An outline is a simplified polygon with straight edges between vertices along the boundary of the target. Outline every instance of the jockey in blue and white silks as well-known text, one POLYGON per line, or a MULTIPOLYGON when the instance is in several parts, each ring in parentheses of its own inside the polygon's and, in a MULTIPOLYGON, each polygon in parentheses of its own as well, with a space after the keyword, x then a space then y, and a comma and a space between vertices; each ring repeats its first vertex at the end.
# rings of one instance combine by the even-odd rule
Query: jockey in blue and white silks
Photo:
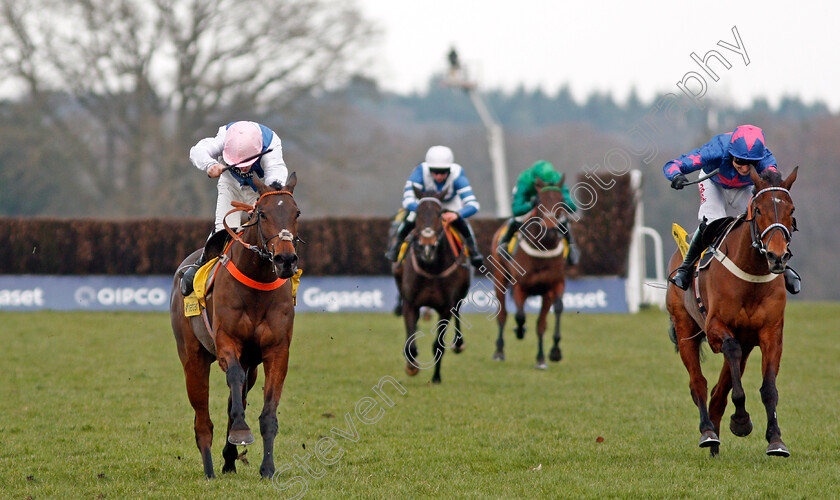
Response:
POLYGON ((450 148, 438 145, 430 148, 426 155, 426 160, 417 165, 405 183, 402 204, 408 213, 398 229, 396 238, 386 253, 386 258, 395 262, 400 244, 414 227, 418 201, 414 190, 438 193, 444 193, 442 204, 445 211, 444 217, 464 238, 464 242, 470 254, 471 263, 476 267, 481 267, 484 259, 477 248, 473 231, 467 220, 478 212, 480 207, 462 167, 454 161, 454 157, 450 148))
MULTIPOLYGON (((771 151, 767 147, 762 129, 752 125, 741 125, 732 132, 718 135, 699 148, 666 163, 663 167, 664 176, 671 181, 671 187, 680 190, 689 182, 684 174, 700 170, 708 174, 718 168, 716 175, 699 183, 700 205, 698 212, 699 224, 683 261, 669 281, 685 291, 690 283, 690 273, 703 248, 702 235, 707 223, 729 216, 744 214, 752 194, 753 184, 749 173, 753 169, 759 174, 768 169, 777 171, 777 162, 771 151)), ((785 274, 786 285, 791 293, 798 293, 800 288, 799 277, 792 269, 786 269, 785 274)))

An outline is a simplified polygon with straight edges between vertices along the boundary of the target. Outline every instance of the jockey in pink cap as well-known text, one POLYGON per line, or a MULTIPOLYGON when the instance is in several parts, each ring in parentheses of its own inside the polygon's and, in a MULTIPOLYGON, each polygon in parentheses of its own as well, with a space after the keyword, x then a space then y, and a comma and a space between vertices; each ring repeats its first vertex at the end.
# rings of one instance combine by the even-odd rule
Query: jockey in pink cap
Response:
POLYGON ((190 159, 194 166, 212 178, 218 178, 218 191, 215 215, 214 230, 208 238, 204 251, 195 265, 186 268, 181 281, 181 291, 186 295, 192 292, 192 282, 197 269, 220 251, 225 239, 223 218, 233 230, 241 226, 243 212, 236 212, 224 218, 226 213, 232 209, 231 202, 236 201, 252 205, 257 202, 257 191, 252 179, 255 175, 266 183, 285 182, 288 173, 282 154, 281 140, 271 129, 261 124, 249 121, 236 121, 220 127, 216 136, 202 139, 190 150, 190 159))

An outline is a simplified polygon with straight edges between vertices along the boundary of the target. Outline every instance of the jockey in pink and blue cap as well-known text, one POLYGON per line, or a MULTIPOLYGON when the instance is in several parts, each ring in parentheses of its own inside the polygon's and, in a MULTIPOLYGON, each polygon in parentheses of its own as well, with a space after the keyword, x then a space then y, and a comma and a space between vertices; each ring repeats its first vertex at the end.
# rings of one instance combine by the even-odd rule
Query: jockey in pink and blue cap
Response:
POLYGON ((267 184, 286 181, 288 172, 282 154, 281 140, 277 134, 264 125, 249 121, 236 121, 220 127, 215 137, 202 138, 190 151, 190 160, 194 166, 212 178, 218 178, 214 230, 207 239, 204 251, 195 264, 185 269, 181 282, 181 291, 186 295, 192 292, 192 282, 198 268, 216 255, 220 251, 226 236, 223 220, 234 230, 241 227, 243 212, 236 212, 225 217, 232 207, 230 202, 235 201, 253 205, 257 202, 257 190, 253 182, 254 175, 267 184))
MULTIPOLYGON (((688 288, 692 268, 704 248, 702 235, 707 223, 729 216, 744 214, 752 194, 753 183, 750 177, 751 167, 759 174, 767 169, 777 170, 777 161, 767 147, 762 129, 752 125, 741 125, 732 132, 715 136, 703 146, 665 164, 663 168, 664 175, 671 181, 671 187, 680 190, 689 182, 684 174, 700 170, 708 174, 718 169, 716 174, 698 184, 700 199, 698 218, 700 222, 683 261, 669 280, 684 291, 688 288)), ((788 268, 785 272, 786 287, 790 293, 795 294, 800 292, 800 276, 792 269, 788 268)))

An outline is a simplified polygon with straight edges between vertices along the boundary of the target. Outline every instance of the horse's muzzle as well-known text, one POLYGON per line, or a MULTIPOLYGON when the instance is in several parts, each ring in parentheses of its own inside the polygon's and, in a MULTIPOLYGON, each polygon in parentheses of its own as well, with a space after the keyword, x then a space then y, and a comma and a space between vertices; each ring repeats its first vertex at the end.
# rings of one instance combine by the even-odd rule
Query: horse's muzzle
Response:
POLYGON ((275 271, 281 279, 287 279, 293 276, 297 270, 298 257, 296 253, 292 252, 290 253, 278 253, 274 255, 273 260, 275 271))
POLYGON ((772 252, 768 251, 765 255, 767 259, 769 268, 770 271, 775 274, 780 274, 785 271, 787 262, 788 262, 792 255, 788 250, 783 255, 779 256, 772 252))

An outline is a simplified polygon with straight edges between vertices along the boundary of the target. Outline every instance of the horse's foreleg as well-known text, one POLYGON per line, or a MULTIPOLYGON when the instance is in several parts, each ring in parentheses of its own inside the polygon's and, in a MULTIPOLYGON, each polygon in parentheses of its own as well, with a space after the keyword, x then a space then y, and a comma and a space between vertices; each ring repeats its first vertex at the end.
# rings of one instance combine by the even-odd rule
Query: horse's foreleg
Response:
POLYGON ((735 407, 735 413, 731 416, 730 423, 730 431, 737 436, 746 436, 751 433, 753 426, 749 414, 746 410, 745 405, 745 393, 742 385, 741 376, 742 360, 744 355, 740 344, 734 337, 728 336, 724 337, 721 347, 721 351, 724 355, 729 368, 732 384, 732 401, 735 407))
POLYGON ((493 360, 500 361, 505 361, 503 332, 507 317, 506 302, 506 290, 500 289, 497 284, 496 295, 499 305, 499 311, 497 316, 498 334, 496 342, 496 350, 493 356, 493 360))
POLYGON ((464 350, 464 342, 463 335, 461 331, 460 311, 463 301, 458 301, 454 315, 455 319, 455 330, 454 349, 453 349, 456 354, 461 354, 464 350))
POLYGON ((407 374, 411 376, 416 375, 419 371, 418 351, 416 346, 415 335, 417 328, 417 323, 419 316, 419 308, 416 308, 404 300, 403 307, 403 315, 406 332, 406 341, 404 345, 404 355, 407 361, 405 368, 407 374))
POLYGON ((522 287, 513 287, 513 296, 516 309, 515 319, 517 325, 515 329, 515 334, 518 339, 523 339, 526 331, 525 323, 526 317, 524 309, 527 296, 522 287))
MULTIPOLYGON (((720 434, 720 423, 727 404, 727 398, 732 388, 732 381, 731 372, 728 362, 724 361, 719 377, 718 383, 712 388, 709 404, 709 413, 716 432, 720 434)), ((740 371, 743 376, 747 360, 752 349, 752 346, 742 347, 742 354, 740 366, 740 371)))
MULTIPOLYGON (((228 441, 224 446, 222 455, 224 460, 223 473, 235 473, 236 469, 235 462, 238 457, 237 446, 228 441)), ((257 376, 257 370, 254 366, 245 370, 246 374, 246 386, 243 392, 242 403, 244 408, 247 408, 247 394, 255 384, 257 376)), ((230 413, 232 405, 231 395, 228 399, 228 413, 230 413)), ((229 436, 230 433, 232 421, 229 418, 227 432, 229 436)))
POLYGON ((536 369, 548 369, 545 359, 543 345, 543 339, 547 324, 547 315, 553 301, 553 296, 552 292, 542 296, 542 301, 537 323, 538 352, 536 359, 536 369))
POLYGON ((245 409, 243 403, 244 392, 246 381, 246 373, 239 361, 239 352, 233 344, 221 334, 217 334, 217 345, 220 366, 226 374, 227 384, 230 390, 230 404, 228 414, 230 420, 229 425, 228 442, 235 445, 248 445, 254 442, 254 438, 245 420, 245 409))
MULTIPOLYGON (((435 360, 435 369, 432 380, 433 383, 440 383, 441 381, 440 371, 442 362, 442 358, 446 350, 446 346, 444 342, 444 338, 447 328, 449 322, 450 316, 442 314, 435 328, 436 332, 436 339, 433 345, 432 352, 433 357, 435 360)), ((458 335, 458 331, 456 330, 453 335, 458 335)))
POLYGON ((273 453, 273 448, 278 428, 277 410, 288 368, 289 348, 289 339, 274 349, 263 359, 265 376, 264 397, 264 406, 259 418, 260 430, 263 441, 264 456, 260 468, 261 478, 271 479, 275 472, 273 453))
POLYGON ((776 378, 778 373, 782 351, 782 325, 760 334, 760 342, 762 353, 762 369, 763 381, 760 390, 761 398, 766 410, 767 420, 766 438, 769 444, 766 451, 767 455, 787 457, 791 455, 782 440, 776 413, 776 408, 778 401, 778 394, 776 386, 776 378))
POLYGON ((184 363, 184 369, 189 400, 195 412, 194 427, 196 443, 202 458, 205 476, 209 479, 215 477, 212 464, 211 449, 213 434, 213 424, 210 418, 208 406, 209 396, 209 375, 212 359, 208 359, 207 355, 198 354, 193 356, 184 363))
POLYGON ((564 307, 562 299, 562 292, 555 299, 554 303, 555 321, 555 328, 553 336, 553 346, 550 352, 549 357, 550 361, 555 362, 559 362, 562 358, 562 354, 559 345, 561 338, 561 317, 564 307))

